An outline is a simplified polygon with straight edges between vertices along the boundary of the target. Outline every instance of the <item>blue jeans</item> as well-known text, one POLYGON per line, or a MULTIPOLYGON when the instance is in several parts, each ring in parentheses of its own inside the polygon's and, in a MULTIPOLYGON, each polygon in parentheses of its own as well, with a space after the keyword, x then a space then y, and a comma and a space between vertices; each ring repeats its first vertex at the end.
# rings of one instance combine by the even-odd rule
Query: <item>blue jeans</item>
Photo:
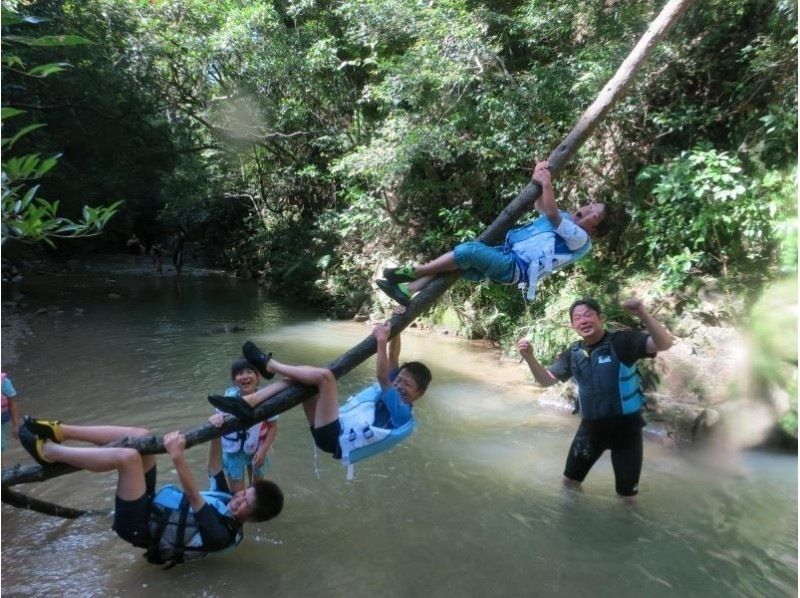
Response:
POLYGON ((479 241, 472 241, 458 244, 454 249, 454 258, 463 278, 474 281, 480 281, 488 278, 495 283, 508 284, 514 282, 516 265, 512 253, 504 251, 503 246, 489 246, 479 241))

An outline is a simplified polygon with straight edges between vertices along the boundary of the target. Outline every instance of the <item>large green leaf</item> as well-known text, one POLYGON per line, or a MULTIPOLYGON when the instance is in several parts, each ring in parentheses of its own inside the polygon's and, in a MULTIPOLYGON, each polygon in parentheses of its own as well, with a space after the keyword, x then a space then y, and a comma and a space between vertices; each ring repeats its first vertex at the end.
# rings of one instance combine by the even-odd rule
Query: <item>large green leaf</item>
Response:
POLYGON ((7 150, 11 148, 18 140, 34 130, 47 126, 42 123, 35 123, 22 128, 20 131, 18 131, 12 138, 2 138, 2 141, 0 142, 0 146, 7 150))
POLYGON ((5 120, 12 117, 17 116, 26 112, 25 110, 9 107, 2 107, 0 110, 0 120, 5 120))
POLYGON ((64 71, 66 68, 73 67, 69 62, 59 62, 57 63, 50 63, 36 66, 27 71, 26 75, 42 78, 46 77, 52 74, 64 71))
POLYGON ((28 46, 37 47, 51 47, 66 46, 89 45, 95 43, 90 40, 81 36, 73 35, 57 35, 36 37, 13 35, 7 35, 3 37, 4 42, 13 42, 28 46))

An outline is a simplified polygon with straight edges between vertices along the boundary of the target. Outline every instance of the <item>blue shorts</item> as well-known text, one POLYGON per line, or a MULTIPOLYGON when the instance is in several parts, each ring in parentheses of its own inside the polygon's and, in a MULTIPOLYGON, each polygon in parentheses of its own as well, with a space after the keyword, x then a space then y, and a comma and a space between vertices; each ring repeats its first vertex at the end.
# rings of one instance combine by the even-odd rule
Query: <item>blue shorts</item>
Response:
POLYGON ((495 283, 511 284, 515 279, 516 264, 513 255, 509 252, 505 252, 503 246, 489 246, 477 240, 458 244, 454 249, 454 258, 463 278, 474 281, 480 281, 488 278, 495 283))
MULTIPOLYGON (((223 468, 226 474, 231 480, 240 481, 244 481, 245 477, 245 471, 252 470, 252 463, 253 455, 250 455, 241 450, 234 453, 222 452, 223 468)), ((269 458, 268 456, 263 465, 251 473, 251 478, 264 477, 266 471, 269 465, 269 458)))

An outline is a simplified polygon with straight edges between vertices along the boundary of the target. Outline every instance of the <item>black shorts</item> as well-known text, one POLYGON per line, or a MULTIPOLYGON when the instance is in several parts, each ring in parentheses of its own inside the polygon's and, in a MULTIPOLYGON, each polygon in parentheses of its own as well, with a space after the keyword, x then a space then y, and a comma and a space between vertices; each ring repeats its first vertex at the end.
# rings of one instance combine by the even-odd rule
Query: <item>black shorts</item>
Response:
POLYGON ((341 459, 341 448, 339 443, 339 439, 342 430, 339 418, 330 423, 318 428, 311 426, 310 429, 316 445, 319 449, 325 452, 332 453, 333 457, 337 459, 341 459))
POLYGON ((155 494, 156 476, 156 465, 145 473, 146 491, 140 498, 133 500, 125 500, 116 496, 114 520, 112 527, 119 537, 138 547, 148 547, 150 538, 147 530, 150 517, 150 510, 152 501, 155 494))
POLYGON ((620 496, 633 496, 637 494, 642 465, 643 452, 642 429, 645 423, 640 413, 592 421, 582 420, 571 445, 564 470, 564 477, 582 483, 594 464, 605 450, 610 450, 615 479, 616 491, 620 496))

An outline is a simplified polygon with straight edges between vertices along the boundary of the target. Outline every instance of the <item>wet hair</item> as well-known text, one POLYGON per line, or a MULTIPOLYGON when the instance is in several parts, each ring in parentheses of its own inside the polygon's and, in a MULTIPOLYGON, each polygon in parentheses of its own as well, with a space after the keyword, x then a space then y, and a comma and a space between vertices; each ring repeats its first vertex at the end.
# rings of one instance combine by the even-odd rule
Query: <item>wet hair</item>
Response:
POLYGON ((596 312, 598 316, 602 315, 602 311, 600 305, 597 300, 589 297, 585 297, 577 300, 573 302, 569 309, 570 323, 572 320, 573 312, 576 307, 583 305, 596 312))
POLYGON ((256 368, 251 365, 245 358, 239 358, 234 360, 231 366, 231 379, 233 380, 237 374, 246 369, 250 370, 257 374, 258 374, 256 368))
POLYGON ((594 237, 599 238, 606 236, 615 226, 616 222, 616 209, 610 204, 606 202, 602 202, 604 206, 603 218, 600 223, 596 226, 594 237))
POLYGON ((283 492, 277 484, 271 481, 265 480, 256 480, 252 485, 255 491, 255 508, 247 520, 258 522, 270 520, 278 515, 282 510, 284 502, 283 492))
POLYGON ((404 363, 399 369, 402 370, 406 370, 414 380, 421 393, 424 393, 432 380, 432 374, 428 367, 422 363, 417 361, 404 363))

